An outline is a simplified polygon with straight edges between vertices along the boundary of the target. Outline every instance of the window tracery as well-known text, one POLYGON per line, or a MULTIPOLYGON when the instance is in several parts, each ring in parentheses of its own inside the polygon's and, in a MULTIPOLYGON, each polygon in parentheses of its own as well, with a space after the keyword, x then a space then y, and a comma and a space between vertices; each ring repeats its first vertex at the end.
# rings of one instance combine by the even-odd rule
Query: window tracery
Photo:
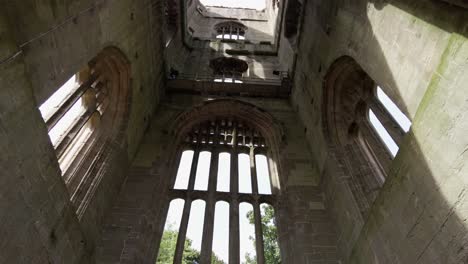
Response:
POLYGON ((248 28, 240 23, 234 22, 222 22, 224 23, 220 23, 215 26, 216 36, 217 39, 226 40, 245 40, 245 34, 247 29, 248 28))

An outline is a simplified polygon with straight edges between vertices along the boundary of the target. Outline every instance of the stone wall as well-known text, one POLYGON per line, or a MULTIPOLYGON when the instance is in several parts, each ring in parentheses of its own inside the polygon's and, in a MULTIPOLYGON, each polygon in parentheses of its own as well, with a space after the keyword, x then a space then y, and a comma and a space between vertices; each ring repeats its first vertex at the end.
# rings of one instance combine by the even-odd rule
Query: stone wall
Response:
POLYGON ((307 130, 307 139, 322 176, 321 181, 328 207, 335 222, 343 262, 350 263, 461 263, 466 254, 466 238, 460 238, 467 230, 458 220, 463 221, 462 211, 466 179, 461 171, 467 159, 459 148, 467 147, 463 136, 456 136, 465 128, 466 118, 462 113, 466 107, 466 97, 462 80, 467 75, 466 54, 466 10, 443 2, 444 1, 421 1, 360 1, 347 2, 331 1, 307 1, 302 30, 298 45, 299 51, 292 102, 307 130), (364 70, 396 103, 413 121, 412 132, 407 135, 400 151, 391 166, 387 181, 368 218, 363 218, 359 211, 347 180, 349 176, 339 167, 332 146, 327 145, 327 137, 322 130, 324 77, 333 61, 343 56, 351 56, 364 70), (458 179, 458 189, 441 184, 441 179, 458 179), (437 104, 445 119, 436 118, 435 113, 437 104), (458 252, 447 253, 454 248, 459 248, 458 252), (465 99, 455 99, 457 93, 465 99), (452 140, 448 146, 444 138, 452 140), (453 98, 445 95, 453 93, 453 98), (456 160, 460 165, 454 166, 456 160), (429 122, 431 114, 434 118, 429 122))
POLYGON ((128 162, 134 155, 162 91, 162 42, 158 27, 162 22, 160 1, 130 1, 84 0, 80 1, 68 1, 52 4, 33 1, 8 1, 2 5, 0 29, 1 39, 0 67, 1 143, 3 152, 1 162, 2 167, 1 202, 0 233, 4 234, 4 242, 0 246, 0 263, 93 263, 95 242, 98 238, 102 218, 117 194, 125 176, 128 162), (63 182, 53 148, 47 134, 47 130, 37 108, 63 83, 84 66, 104 48, 112 45, 121 50, 131 63, 131 107, 127 130, 120 135, 126 138, 125 148, 118 158, 101 165, 112 169, 106 171, 94 197, 88 197, 88 208, 79 221, 75 214, 75 210, 69 202, 69 195, 63 182))

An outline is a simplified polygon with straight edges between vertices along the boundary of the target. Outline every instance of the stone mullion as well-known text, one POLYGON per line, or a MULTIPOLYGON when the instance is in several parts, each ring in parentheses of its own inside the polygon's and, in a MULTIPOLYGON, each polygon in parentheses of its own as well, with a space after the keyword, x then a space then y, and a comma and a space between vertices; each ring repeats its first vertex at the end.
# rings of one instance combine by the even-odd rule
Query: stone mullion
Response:
POLYGON ((257 260, 257 264, 265 264, 264 249, 263 233, 261 219, 260 205, 258 200, 255 200, 253 207, 254 207, 255 236, 256 248, 257 260))
POLYGON ((185 201, 182 217, 179 230, 176 246, 176 247, 173 264, 182 264, 182 261, 186 235, 188 227, 189 215, 190 215, 191 203, 192 203, 191 198, 187 198, 185 201))
POLYGON ((239 211, 238 190, 239 192, 238 183, 238 164, 237 141, 237 133, 235 125, 233 125, 233 129, 232 136, 233 137, 232 144, 233 148, 230 153, 231 157, 230 184, 230 192, 234 197, 230 202, 229 225, 229 263, 234 264, 240 263, 240 244, 239 221, 239 211))
POLYGON ((256 169, 255 155, 254 150, 254 148, 253 145, 250 149, 249 155, 250 161, 251 180, 251 182, 253 194, 258 194, 258 183, 256 169))
MULTIPOLYGON (((203 235, 201 250, 201 258, 200 256, 201 263, 211 263, 211 258, 213 239, 214 216, 215 210, 216 200, 215 193, 216 195, 217 176, 217 172, 219 160, 219 149, 215 147, 212 152, 210 166, 209 178, 208 191, 208 196, 207 203, 204 220, 203 235)), ((213 144, 217 144, 216 140, 213 144)))
POLYGON ((239 221, 239 202, 236 198, 230 201, 229 230, 229 263, 236 264, 240 263, 240 244, 239 221))
POLYGON ((192 161, 189 179, 188 190, 194 190, 195 179, 197 170, 200 152, 200 145, 201 137, 199 134, 197 141, 197 145, 194 150, 194 155, 192 161))
POLYGON ((371 109, 387 131, 398 146, 401 146, 405 133, 401 127, 400 126, 388 112, 379 101, 378 103, 374 98, 369 104, 370 109, 371 109))

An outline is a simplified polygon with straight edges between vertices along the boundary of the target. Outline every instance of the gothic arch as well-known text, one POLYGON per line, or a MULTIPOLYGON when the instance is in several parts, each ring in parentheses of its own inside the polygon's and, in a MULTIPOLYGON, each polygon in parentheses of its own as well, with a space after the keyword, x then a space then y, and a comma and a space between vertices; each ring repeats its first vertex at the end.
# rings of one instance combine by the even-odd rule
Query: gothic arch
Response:
POLYGON ((384 183, 386 175, 391 159, 390 155, 369 124, 369 120, 367 111, 371 105, 375 104, 375 92, 376 84, 352 57, 343 56, 332 63, 325 77, 323 92, 323 130, 332 156, 348 177, 348 183, 359 206, 362 214, 366 215, 384 183))
POLYGON ((122 51, 115 47, 106 47, 95 57, 88 64, 91 74, 96 80, 93 84, 93 88, 97 91, 96 99, 100 105, 96 111, 99 112, 99 125, 91 139, 86 144, 87 146, 80 152, 77 160, 74 164, 73 171, 66 178, 67 185, 70 192, 71 200, 77 210, 77 214, 79 218, 83 217, 89 203, 96 193, 97 189, 104 177, 116 176, 109 172, 105 165, 126 161, 127 159, 127 140, 126 133, 130 109, 131 99, 131 75, 130 62, 122 51), (99 102, 100 95, 103 95, 102 102, 99 102))
POLYGON ((238 100, 224 99, 207 101, 183 113, 181 113, 173 123, 172 132, 176 137, 178 142, 180 141, 182 136, 196 123, 210 120, 217 117, 222 117, 231 116, 243 121, 251 125, 257 129, 263 134, 268 145, 280 147, 284 136, 283 129, 275 119, 274 117, 264 110, 252 104, 238 100))

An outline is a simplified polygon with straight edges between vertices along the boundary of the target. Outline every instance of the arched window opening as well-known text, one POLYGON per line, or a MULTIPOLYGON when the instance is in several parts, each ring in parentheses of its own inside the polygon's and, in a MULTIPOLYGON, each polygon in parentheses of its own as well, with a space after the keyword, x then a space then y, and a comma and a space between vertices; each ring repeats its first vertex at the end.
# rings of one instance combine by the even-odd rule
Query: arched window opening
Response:
POLYGON ((244 202, 239 204, 239 226, 240 240, 243 244, 240 249, 240 256, 241 263, 256 263, 257 258, 257 254, 256 245, 251 241, 255 241, 255 219, 253 206, 248 203, 244 202))
POLYGON ((217 39, 226 40, 245 40, 246 26, 236 22, 222 22, 224 23, 220 23, 215 26, 216 36, 217 39))
POLYGON ((91 198, 105 170, 100 170, 104 159, 118 155, 118 151, 126 150, 115 148, 114 152, 106 151, 111 140, 117 146, 126 140, 121 133, 126 127, 126 121, 128 115, 129 81, 130 66, 127 60, 123 54, 115 48, 110 47, 105 49, 89 62, 87 66, 72 76, 38 108, 46 124, 51 143, 55 150, 61 171, 70 194, 72 203, 76 206, 79 218, 85 210, 88 203, 86 201, 91 198))
POLYGON ((276 219, 274 207, 272 205, 265 203, 260 204, 261 212, 262 236, 264 245, 265 259, 265 263, 281 263, 281 259, 279 246, 278 241, 278 233, 276 225, 276 219))
POLYGON ((241 79, 244 72, 248 71, 248 64, 244 61, 236 58, 228 57, 220 57, 210 61, 210 66, 213 70, 215 77, 214 82, 237 83, 242 83, 241 79))
POLYGON ((103 105, 103 100, 98 101, 97 95, 102 88, 102 85, 97 85, 97 79, 95 75, 91 75, 90 69, 87 67, 80 72, 74 75, 67 81, 39 107, 39 109, 49 131, 49 136, 52 144, 56 150, 59 163, 62 174, 66 174, 72 163, 84 147, 99 124, 101 113, 96 110, 103 105))
POLYGON ((363 214, 366 215, 370 207, 376 198, 385 181, 386 175, 392 161, 397 153, 403 137, 408 130, 411 123, 383 91, 352 58, 344 57, 335 61, 326 77, 324 107, 325 134, 329 136, 330 142, 335 150, 336 158, 343 163, 343 167, 350 176, 350 185, 356 200, 363 214))
POLYGON ((155 263, 160 264, 173 263, 175 248, 178 238, 182 215, 185 202, 183 199, 176 199, 171 201, 169 207, 164 227, 164 230, 160 244, 160 249, 158 255, 157 262, 155 263))
MULTIPOLYGON (((191 253, 196 263, 235 263, 248 260, 264 263, 264 253, 261 209, 260 204, 266 200, 275 205, 276 197, 272 189, 267 158, 268 148, 265 140, 259 132, 252 126, 233 117, 219 117, 209 121, 204 121, 195 124, 182 136, 183 140, 180 153, 180 160, 174 185, 169 192, 185 201, 185 208, 179 208, 182 218, 177 240, 173 254, 173 263, 183 263, 191 253), (200 199, 192 203, 190 199, 200 199), (236 197, 242 197, 241 201, 236 197)), ((167 252, 166 245, 161 242, 159 251, 167 252)), ((173 217, 169 211, 168 219, 173 217)))
MULTIPOLYGON (((228 263, 229 255, 229 215, 230 207, 228 202, 223 201, 219 201, 216 203, 215 210, 214 223, 213 232, 213 236, 212 251, 214 256, 219 256, 220 259, 226 263, 228 263)), ((212 264, 213 262, 213 256, 212 258, 212 264)))
POLYGON ((202 200, 193 201, 191 206, 189 220, 188 220, 186 237, 184 245, 183 258, 184 260, 188 259, 193 258, 194 253, 193 251, 197 252, 201 252, 201 242, 202 240, 205 209, 206 203, 202 200))

